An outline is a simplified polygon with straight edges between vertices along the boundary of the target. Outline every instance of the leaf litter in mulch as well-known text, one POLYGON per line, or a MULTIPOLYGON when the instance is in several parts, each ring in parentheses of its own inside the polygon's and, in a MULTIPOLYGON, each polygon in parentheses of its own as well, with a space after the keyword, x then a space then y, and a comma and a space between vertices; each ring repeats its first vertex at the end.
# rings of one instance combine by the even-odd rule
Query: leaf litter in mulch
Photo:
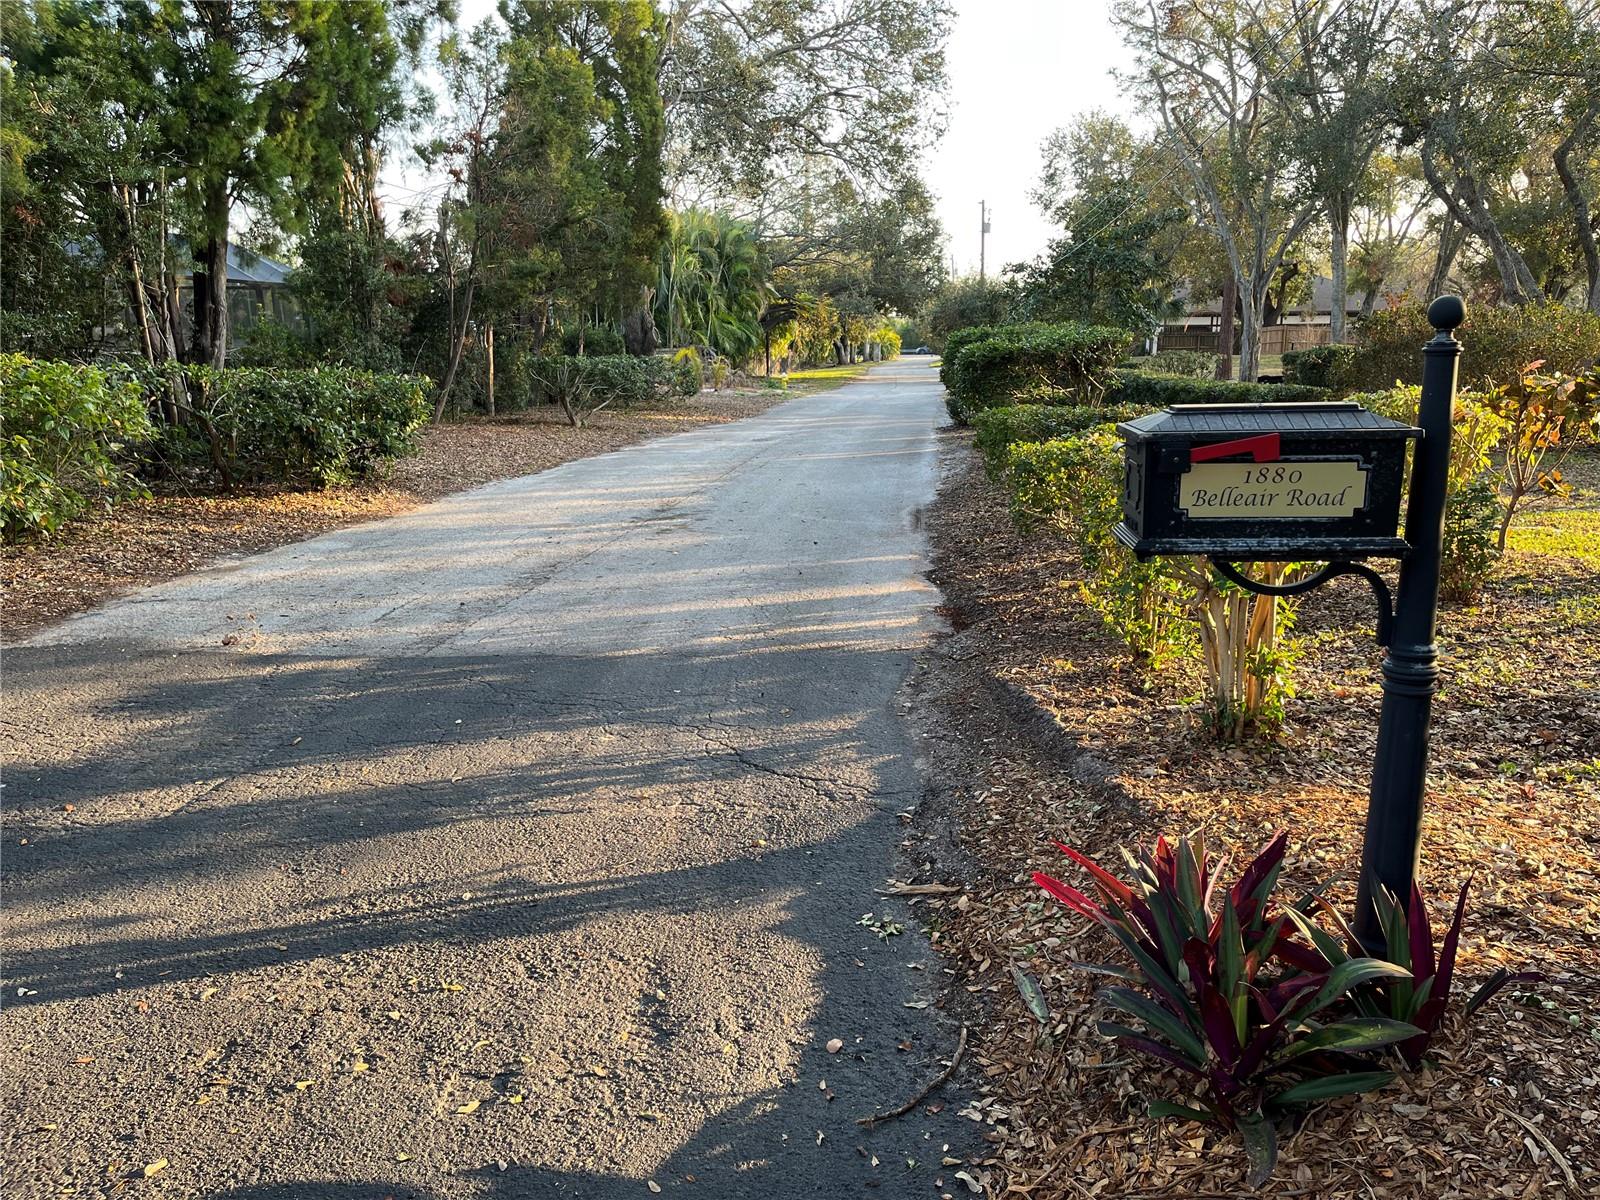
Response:
MULTIPOLYGON (((998 1194, 1053 1197, 1243 1196, 1246 1161, 1238 1141, 1197 1125, 1147 1120, 1141 1098, 1183 1099, 1183 1083, 1128 1060, 1095 1034, 1094 978, 1071 964, 1116 960, 1108 939, 1042 896, 1028 880, 1033 868, 1068 869, 1048 841, 1056 837, 1104 861, 1119 861, 1118 849, 1201 826, 1236 853, 1252 853, 1279 827, 1291 832, 1287 892, 1321 883, 1346 904, 1353 893, 1380 694, 1369 597, 1359 585, 1324 588, 1299 604, 1298 635, 1306 642, 1288 727, 1279 740, 1228 747, 1210 742, 1196 720, 1199 676, 1141 671, 1073 594, 1074 561, 1064 542, 1018 535, 999 488, 985 478, 966 436, 951 432, 945 484, 928 520, 951 633, 930 656, 917 680, 918 718, 937 779, 903 845, 917 882, 960 880, 961 895, 911 898, 956 980, 946 1004, 976 1026, 972 1052, 983 1096, 969 1113, 986 1124, 998 1194)), ((1332 1101, 1282 1129, 1279 1171, 1261 1194, 1349 1199, 1572 1196, 1600 1192, 1600 887, 1595 860, 1600 844, 1600 555, 1519 553, 1518 540, 1479 604, 1446 607, 1440 624, 1445 683, 1437 700, 1422 872, 1438 929, 1452 890, 1476 871, 1460 968, 1467 990, 1498 966, 1546 971, 1548 982, 1505 997, 1436 1041, 1430 1066, 1365 1099, 1332 1101)), ((1592 489, 1565 507, 1600 506, 1592 489)))

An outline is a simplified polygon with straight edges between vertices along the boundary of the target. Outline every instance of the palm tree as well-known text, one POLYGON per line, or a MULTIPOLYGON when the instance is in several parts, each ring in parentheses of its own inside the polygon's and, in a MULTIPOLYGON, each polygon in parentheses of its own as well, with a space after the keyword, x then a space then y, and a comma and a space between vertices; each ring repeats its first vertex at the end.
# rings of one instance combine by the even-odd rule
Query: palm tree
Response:
POLYGON ((745 358, 762 343, 761 312, 771 289, 767 279, 767 267, 758 242, 748 225, 723 215, 694 209, 669 215, 669 236, 660 255, 656 321, 673 345, 700 344, 735 360, 745 358))

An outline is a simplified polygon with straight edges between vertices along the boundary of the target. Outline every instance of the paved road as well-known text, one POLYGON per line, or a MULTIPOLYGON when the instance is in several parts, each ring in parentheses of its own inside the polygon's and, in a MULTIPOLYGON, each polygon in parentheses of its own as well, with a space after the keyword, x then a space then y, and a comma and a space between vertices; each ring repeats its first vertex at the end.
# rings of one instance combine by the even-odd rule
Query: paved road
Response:
POLYGON ((916 934, 881 939, 857 921, 905 914, 873 893, 893 869, 900 812, 916 804, 920 779, 896 692, 934 622, 918 513, 934 492, 940 392, 925 361, 909 360, 833 393, 793 401, 743 423, 703 429, 453 497, 400 518, 335 533, 159 586, 71 621, 6 653, 4 1083, 7 1198, 100 1194, 161 1158, 170 1164, 129 1193, 284 1200, 324 1197, 631 1197, 662 1192, 709 1198, 966 1194, 940 1158, 972 1147, 977 1127, 956 1115, 962 1099, 864 1133, 854 1119, 909 1097, 953 1049, 952 1031, 928 1007, 940 968, 916 934))

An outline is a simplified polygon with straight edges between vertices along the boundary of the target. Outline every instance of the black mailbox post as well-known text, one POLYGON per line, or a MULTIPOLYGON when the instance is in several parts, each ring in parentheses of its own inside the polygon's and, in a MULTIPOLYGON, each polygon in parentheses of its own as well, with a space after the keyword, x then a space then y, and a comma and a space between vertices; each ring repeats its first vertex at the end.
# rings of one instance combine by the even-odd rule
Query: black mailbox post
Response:
POLYGON ((1408 544, 1397 534, 1407 445, 1421 431, 1369 411, 1352 402, 1176 406, 1117 426, 1125 441, 1123 518, 1113 533, 1138 556, 1204 555, 1227 561, 1285 561, 1404 556, 1408 544))
POLYGON ((1452 334, 1466 316, 1460 298, 1445 296, 1434 300, 1427 315, 1437 334, 1423 349, 1424 365, 1417 429, 1391 421, 1351 403, 1176 407, 1117 426, 1127 443, 1122 519, 1113 532, 1140 557, 1204 554, 1227 580, 1260 595, 1294 595, 1311 590, 1334 576, 1353 574, 1368 580, 1378 602, 1378 640, 1388 651, 1383 663, 1383 698, 1365 833, 1354 929, 1370 953, 1384 954, 1385 940, 1371 897, 1379 885, 1403 899, 1410 894, 1419 856, 1432 698, 1439 678, 1435 637, 1445 503, 1460 344, 1452 334), (1293 585, 1266 585, 1251 579, 1233 564, 1252 561, 1318 561, 1326 565, 1293 585), (1399 557, 1399 581, 1393 601, 1384 578, 1356 558, 1399 557), (1396 537, 1406 445, 1415 438, 1404 535, 1396 537))

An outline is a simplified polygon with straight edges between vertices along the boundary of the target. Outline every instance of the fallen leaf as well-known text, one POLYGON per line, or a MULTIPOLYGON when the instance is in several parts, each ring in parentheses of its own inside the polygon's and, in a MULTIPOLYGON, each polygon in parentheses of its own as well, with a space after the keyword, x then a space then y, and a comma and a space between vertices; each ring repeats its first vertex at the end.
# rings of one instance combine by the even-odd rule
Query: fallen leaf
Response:
POLYGON ((462 1105, 456 1109, 457 1114, 464 1115, 469 1115, 477 1111, 482 1101, 474 1099, 462 1105))
POLYGON ((142 1174, 144 1178, 150 1178, 166 1168, 169 1164, 169 1159, 162 1158, 145 1165, 142 1170, 142 1174))
POLYGON ((297 1081, 293 1084, 296 1090, 304 1091, 314 1084, 315 1080, 309 1079, 297 1081))

